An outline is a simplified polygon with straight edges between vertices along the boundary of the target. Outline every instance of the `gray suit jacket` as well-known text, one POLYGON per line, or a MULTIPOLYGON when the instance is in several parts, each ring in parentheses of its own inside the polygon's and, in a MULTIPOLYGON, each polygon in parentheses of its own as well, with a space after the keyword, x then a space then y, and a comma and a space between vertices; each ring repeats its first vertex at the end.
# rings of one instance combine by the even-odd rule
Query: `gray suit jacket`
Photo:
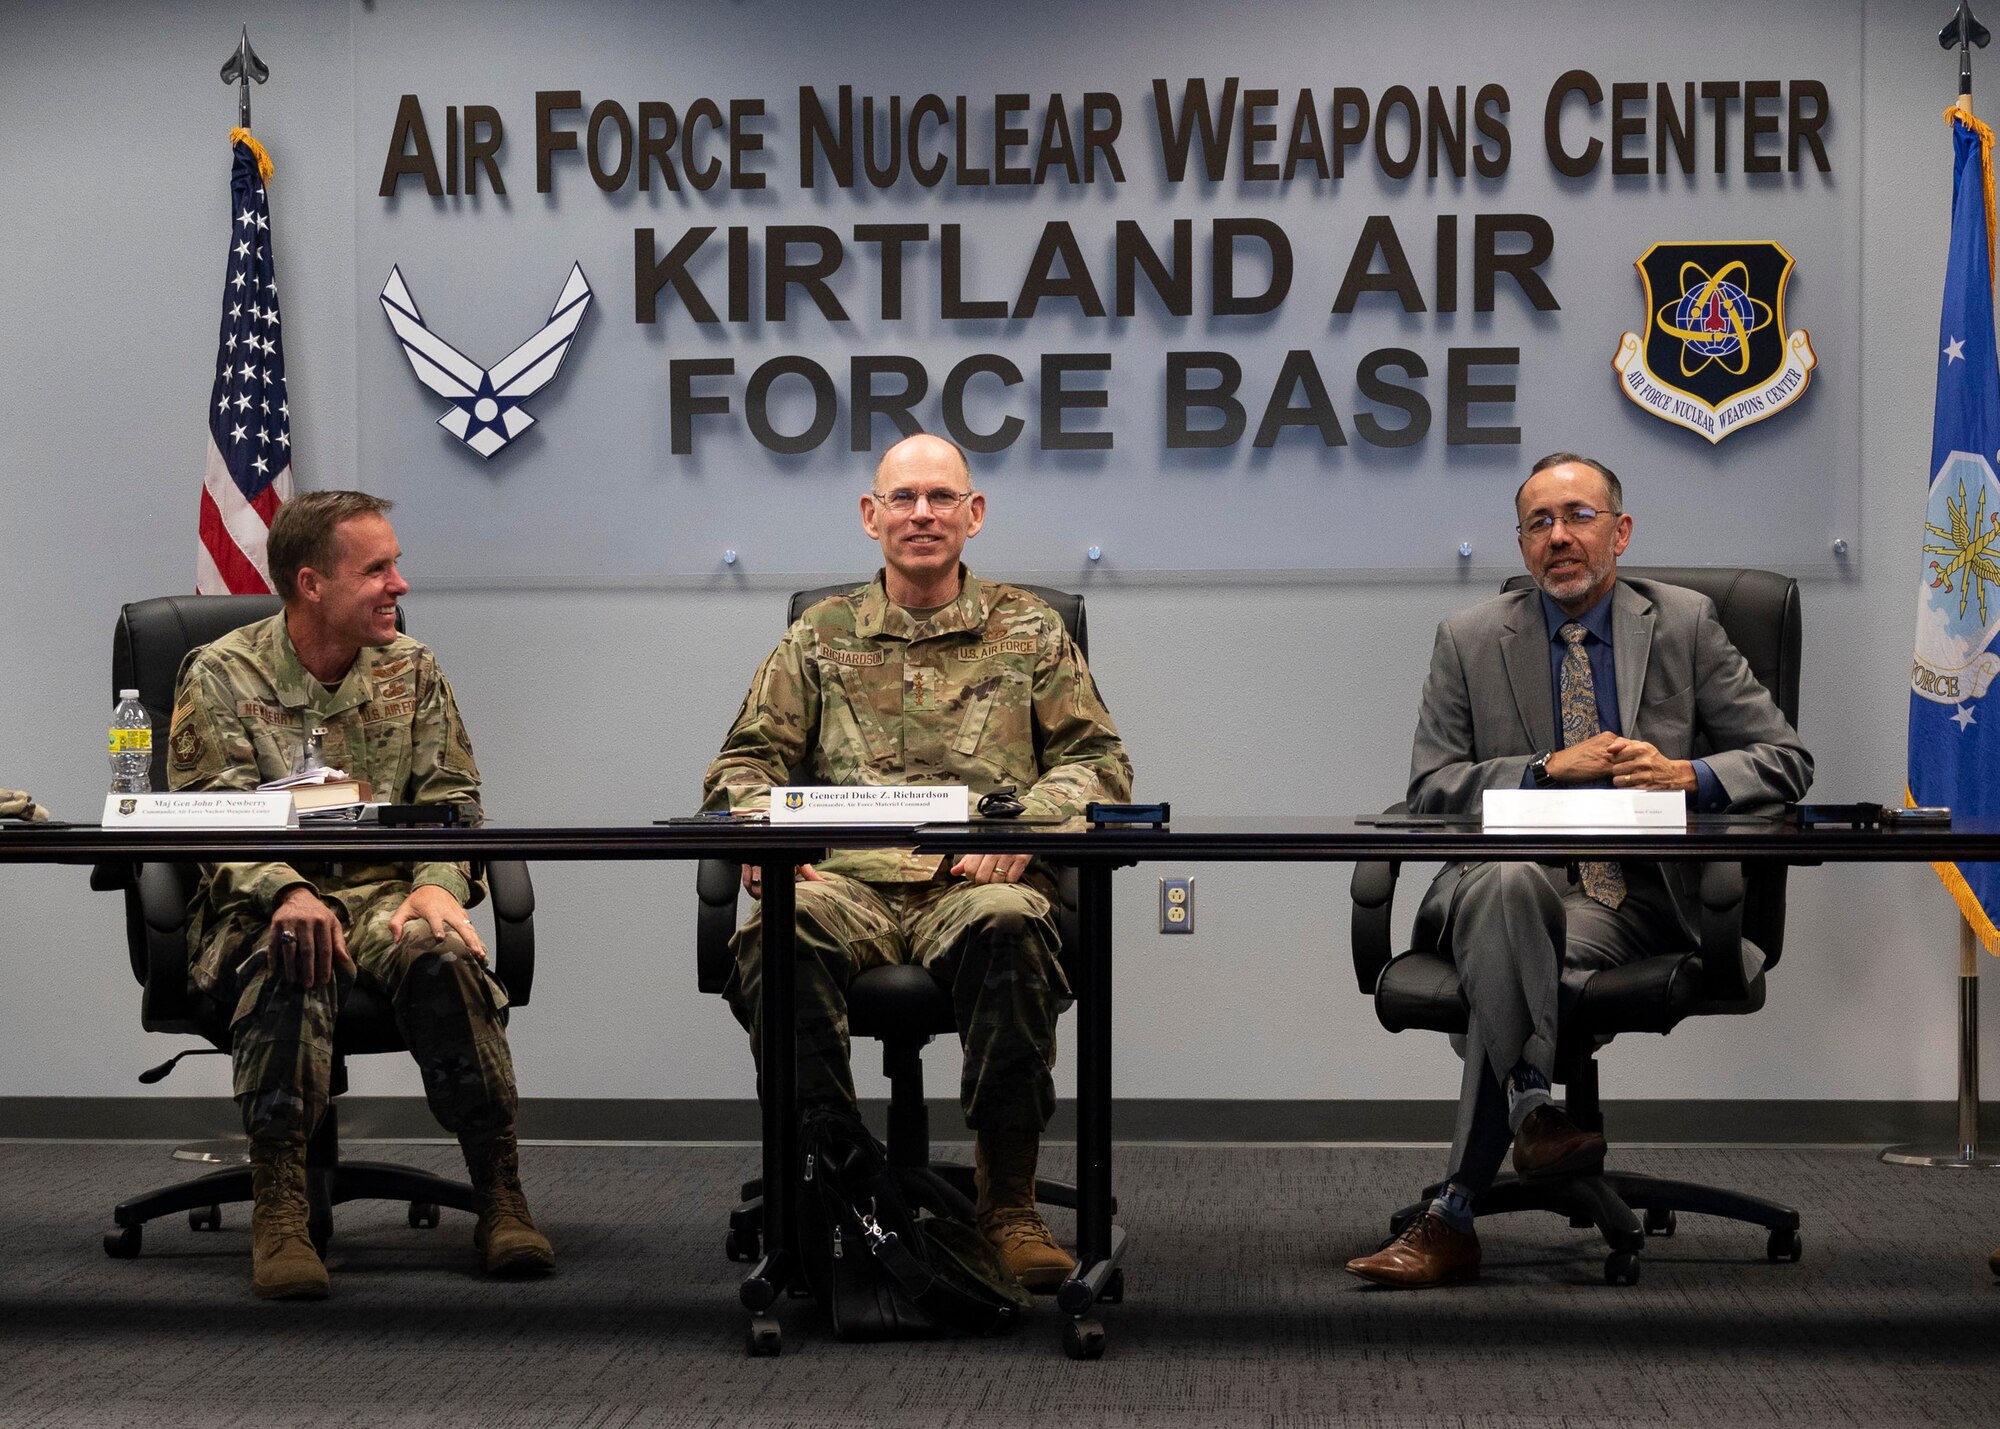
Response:
MULTIPOLYGON (((1702 754, 1735 809, 1802 800, 1812 779, 1813 758, 1724 631, 1709 598, 1683 587, 1621 579, 1613 589, 1612 625, 1621 729, 1627 737, 1648 741, 1670 759, 1696 758, 1695 739, 1705 737, 1708 752, 1702 754)), ((1539 594, 1533 587, 1499 596, 1440 622, 1419 713, 1406 801, 1413 813, 1476 813, 1484 789, 1519 789, 1529 762, 1557 741, 1546 626, 1539 594)), ((1692 912, 1691 865, 1673 864, 1667 880, 1685 916, 1692 912)))

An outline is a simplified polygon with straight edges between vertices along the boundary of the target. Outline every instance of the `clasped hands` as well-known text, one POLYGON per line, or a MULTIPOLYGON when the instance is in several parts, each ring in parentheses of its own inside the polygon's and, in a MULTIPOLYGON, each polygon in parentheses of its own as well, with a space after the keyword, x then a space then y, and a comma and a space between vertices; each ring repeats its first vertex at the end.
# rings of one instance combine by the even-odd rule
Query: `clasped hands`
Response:
MULTIPOLYGON (((315 987, 333 980, 336 964, 352 968, 341 923, 331 908, 309 888, 297 885, 288 891, 276 906, 270 921, 269 963, 290 981, 315 987)), ((434 938, 442 942, 448 931, 456 931, 471 955, 484 962, 486 950, 465 908, 451 893, 432 884, 415 887, 390 917, 390 933, 400 941, 413 918, 427 925, 434 938)))
POLYGON ((1697 778, 1691 761, 1669 759, 1650 743, 1602 731, 1584 741, 1550 754, 1546 768, 1551 779, 1559 783, 1587 783, 1608 778, 1614 787, 1644 790, 1693 792, 1697 787, 1697 778))
MULTIPOLYGON (((952 865, 950 872, 976 884, 1003 883, 1017 883, 1024 877, 1032 860, 1032 856, 1023 854, 980 854, 963 857, 952 865)), ((761 871, 757 865, 744 864, 742 868, 741 885, 751 897, 761 899, 761 871)), ((814 882, 825 881, 811 864, 799 864, 793 869, 798 880, 814 882)))

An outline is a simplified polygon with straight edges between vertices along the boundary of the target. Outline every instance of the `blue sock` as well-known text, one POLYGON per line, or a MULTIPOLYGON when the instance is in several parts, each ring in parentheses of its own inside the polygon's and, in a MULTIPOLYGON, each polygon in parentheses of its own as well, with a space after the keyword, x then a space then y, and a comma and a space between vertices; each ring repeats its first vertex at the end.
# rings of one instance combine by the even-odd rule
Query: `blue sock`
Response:
POLYGON ((1506 1081, 1509 1126, 1517 1132, 1528 1114, 1538 1107, 1552 1102, 1549 1078, 1538 1069, 1522 1061, 1516 1065, 1506 1081))
POLYGON ((1431 1202, 1429 1209, 1457 1231, 1468 1234, 1473 1233, 1475 1221, 1472 1209, 1473 1196, 1455 1184, 1447 1184, 1443 1192, 1431 1202))

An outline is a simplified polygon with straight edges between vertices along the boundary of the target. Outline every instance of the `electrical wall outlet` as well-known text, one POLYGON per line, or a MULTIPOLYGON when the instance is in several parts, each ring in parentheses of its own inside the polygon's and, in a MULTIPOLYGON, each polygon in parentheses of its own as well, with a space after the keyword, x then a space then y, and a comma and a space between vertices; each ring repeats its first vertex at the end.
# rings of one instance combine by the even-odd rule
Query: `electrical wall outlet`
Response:
POLYGON ((1191 934, 1194 930, 1194 877, 1162 877, 1159 881, 1159 931, 1164 934, 1191 934))

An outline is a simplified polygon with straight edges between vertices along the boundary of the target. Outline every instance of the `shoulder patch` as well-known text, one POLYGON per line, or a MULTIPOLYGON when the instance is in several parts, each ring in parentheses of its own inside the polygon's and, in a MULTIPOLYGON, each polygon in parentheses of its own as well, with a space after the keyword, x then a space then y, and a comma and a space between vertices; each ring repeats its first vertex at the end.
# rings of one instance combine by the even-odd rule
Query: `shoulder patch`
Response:
POLYGON ((191 721, 179 726, 171 736, 170 750, 173 763, 179 768, 194 768, 199 764, 205 752, 205 742, 191 721))

